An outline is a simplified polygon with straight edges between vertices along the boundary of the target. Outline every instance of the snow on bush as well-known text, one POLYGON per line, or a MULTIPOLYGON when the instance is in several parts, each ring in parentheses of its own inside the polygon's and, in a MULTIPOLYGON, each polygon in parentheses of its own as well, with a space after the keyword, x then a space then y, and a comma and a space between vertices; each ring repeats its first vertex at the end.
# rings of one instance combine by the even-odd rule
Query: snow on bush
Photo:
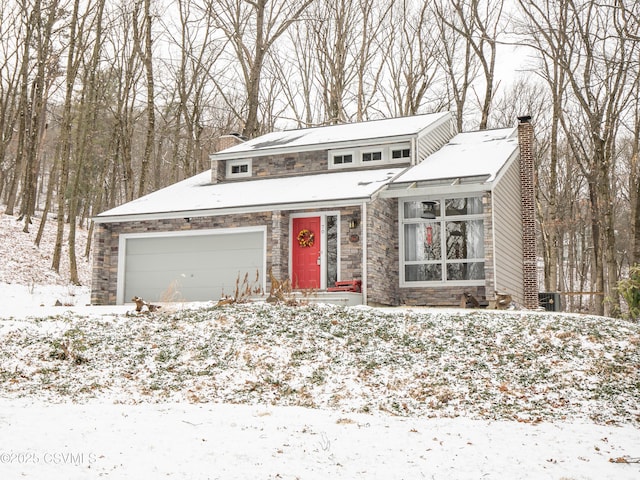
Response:
POLYGON ((304 406, 336 409, 348 412, 382 412, 404 416, 451 417, 462 416, 480 419, 509 419, 527 422, 574 420, 640 425, 640 326, 630 322, 596 317, 524 312, 457 311, 351 308, 321 305, 297 307, 256 303, 186 310, 149 316, 65 314, 43 319, 0 321, 0 383, 6 397, 39 397, 54 402, 83 402, 97 397, 118 403, 159 402, 218 402, 304 406))

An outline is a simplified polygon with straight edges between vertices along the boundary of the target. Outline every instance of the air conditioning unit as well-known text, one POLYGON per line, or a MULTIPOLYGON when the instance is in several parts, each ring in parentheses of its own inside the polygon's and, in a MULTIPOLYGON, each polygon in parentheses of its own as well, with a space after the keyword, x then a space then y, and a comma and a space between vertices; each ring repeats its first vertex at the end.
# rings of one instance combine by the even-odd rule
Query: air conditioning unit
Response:
POLYGON ((560 293, 556 292, 539 292, 539 305, 547 311, 560 312, 562 309, 561 302, 560 293))

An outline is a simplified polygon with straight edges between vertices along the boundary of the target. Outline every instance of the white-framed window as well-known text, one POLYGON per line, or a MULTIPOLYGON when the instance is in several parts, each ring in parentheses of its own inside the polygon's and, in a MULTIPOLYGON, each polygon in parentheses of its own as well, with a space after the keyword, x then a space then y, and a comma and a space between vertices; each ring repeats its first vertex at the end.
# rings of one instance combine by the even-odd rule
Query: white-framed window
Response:
POLYGON ((410 147, 406 147, 398 148, 392 148, 391 151, 391 156, 392 160, 405 159, 410 159, 411 152, 410 147))
POLYGON ((227 161, 226 168, 226 178, 250 177, 252 174, 252 159, 243 159, 241 160, 231 160, 227 161))
POLYGON ((362 154, 362 162, 373 162, 382 161, 383 159, 383 151, 381 150, 374 150, 372 151, 363 151, 362 154))
POLYGON ((329 169, 350 168, 373 165, 386 164, 405 164, 411 161, 411 148, 409 143, 400 143, 396 144, 371 146, 358 148, 329 151, 329 169))
POLYGON ((353 153, 338 153, 333 155, 332 159, 334 165, 348 165, 353 164, 353 153))
POLYGON ((408 199, 400 202, 401 287, 425 286, 439 284, 464 285, 483 285, 485 277, 484 222, 482 196, 471 195, 453 198, 441 197, 408 199))

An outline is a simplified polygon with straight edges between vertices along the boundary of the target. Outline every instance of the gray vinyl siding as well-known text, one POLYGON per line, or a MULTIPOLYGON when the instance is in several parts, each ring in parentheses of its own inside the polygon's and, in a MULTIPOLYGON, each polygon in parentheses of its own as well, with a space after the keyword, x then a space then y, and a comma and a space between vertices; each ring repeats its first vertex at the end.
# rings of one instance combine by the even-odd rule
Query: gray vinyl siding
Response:
POLYGON ((417 148, 417 163, 421 162, 428 156, 436 152, 452 139, 455 134, 455 125, 452 119, 447 119, 447 121, 443 122, 439 125, 422 133, 418 136, 416 150, 417 148))
POLYGON ((497 291, 509 293, 518 305, 522 305, 524 300, 523 283, 522 217, 521 210, 521 198, 519 176, 519 159, 511 164, 494 189, 493 194, 495 279, 495 287, 497 291))

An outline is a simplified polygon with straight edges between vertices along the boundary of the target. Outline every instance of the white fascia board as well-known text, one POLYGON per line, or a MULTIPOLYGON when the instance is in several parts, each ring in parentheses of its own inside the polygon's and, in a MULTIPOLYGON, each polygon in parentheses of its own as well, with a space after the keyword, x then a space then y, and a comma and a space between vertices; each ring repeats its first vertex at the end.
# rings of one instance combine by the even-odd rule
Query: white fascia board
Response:
POLYGON ((437 185, 429 186, 420 186, 409 188, 398 188, 388 189, 380 193, 381 198, 402 198, 437 195, 455 195, 467 193, 474 193, 492 191, 494 187, 493 182, 478 184, 437 185))
POLYGON ((405 135, 398 135, 386 137, 379 137, 363 140, 353 140, 328 143, 315 144, 303 146, 273 148, 239 151, 228 153, 220 152, 209 155, 209 160, 229 160, 243 158, 253 158, 270 155, 279 155, 303 152, 331 150, 336 149, 350 149, 360 147, 375 146, 396 143, 405 143, 410 142, 417 134, 409 134, 405 135))
POLYGON ((392 185, 393 181, 407 171, 408 167, 407 169, 403 169, 390 179, 384 184, 379 187, 376 191, 372 192, 369 201, 379 197, 386 198, 391 198, 384 195, 389 189, 390 185, 392 185))
POLYGON ((507 160, 500 168, 496 173, 491 183, 497 185, 506 172, 510 169, 512 165, 519 157, 520 151, 518 147, 513 153, 507 160))
POLYGON ((318 202, 303 202, 283 204, 279 204, 259 205, 235 208, 235 207, 216 209, 190 210, 170 212, 161 212, 146 214, 136 214, 92 217, 93 223, 110 223, 161 220, 200 217, 209 217, 236 214, 256 213, 283 210, 321 209, 347 207, 360 205, 364 202, 370 202, 373 197, 365 197, 318 202))

